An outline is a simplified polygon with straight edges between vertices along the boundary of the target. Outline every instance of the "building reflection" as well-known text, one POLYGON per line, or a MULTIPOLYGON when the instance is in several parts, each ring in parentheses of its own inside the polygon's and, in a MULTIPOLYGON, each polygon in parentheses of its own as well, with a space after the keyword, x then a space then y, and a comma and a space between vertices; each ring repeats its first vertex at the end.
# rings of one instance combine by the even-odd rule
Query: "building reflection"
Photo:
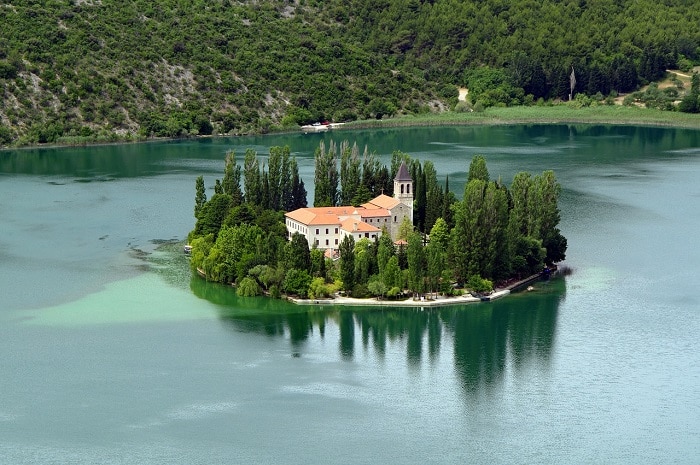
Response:
POLYGON ((507 368, 516 370, 524 368, 533 362, 547 365, 554 345, 559 305, 564 296, 564 279, 557 279, 542 285, 537 292, 518 294, 492 303, 438 308, 421 308, 309 307, 297 306, 283 301, 261 298, 238 298, 231 288, 205 282, 197 277, 191 281, 191 288, 196 295, 218 305, 221 321, 237 332, 255 333, 272 338, 283 337, 289 339, 292 356, 302 356, 308 350, 307 343, 314 338, 327 339, 327 329, 332 328, 333 338, 337 337, 339 355, 342 360, 353 362, 360 352, 373 352, 376 359, 383 360, 389 351, 405 350, 407 367, 418 369, 425 363, 435 363, 441 353, 453 356, 455 374, 464 392, 475 394, 498 386, 502 381, 507 368))

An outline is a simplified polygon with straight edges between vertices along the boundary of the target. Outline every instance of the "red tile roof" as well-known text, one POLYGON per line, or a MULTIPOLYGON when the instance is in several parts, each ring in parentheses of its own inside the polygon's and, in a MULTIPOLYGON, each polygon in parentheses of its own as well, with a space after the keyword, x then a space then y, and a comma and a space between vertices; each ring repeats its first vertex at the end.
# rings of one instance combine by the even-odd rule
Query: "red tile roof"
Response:
POLYGON ((389 196, 382 194, 362 205, 365 209, 375 209, 379 208, 389 210, 393 208, 401 202, 399 200, 389 196))
POLYGON ((341 224, 341 229, 351 233, 358 232, 362 233, 367 232, 380 232, 379 228, 376 227, 362 221, 359 221, 355 219, 349 218, 339 224, 341 224))

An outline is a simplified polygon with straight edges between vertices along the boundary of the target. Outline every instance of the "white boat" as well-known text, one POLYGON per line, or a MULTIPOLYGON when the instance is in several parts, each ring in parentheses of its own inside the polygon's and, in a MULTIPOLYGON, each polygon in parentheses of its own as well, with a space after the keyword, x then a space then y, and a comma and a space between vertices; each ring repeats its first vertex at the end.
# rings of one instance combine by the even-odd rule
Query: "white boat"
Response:
POLYGON ((306 134, 308 133, 319 132, 324 132, 329 130, 330 128, 330 124, 327 124, 315 123, 311 125, 305 125, 301 127, 302 131, 306 134))

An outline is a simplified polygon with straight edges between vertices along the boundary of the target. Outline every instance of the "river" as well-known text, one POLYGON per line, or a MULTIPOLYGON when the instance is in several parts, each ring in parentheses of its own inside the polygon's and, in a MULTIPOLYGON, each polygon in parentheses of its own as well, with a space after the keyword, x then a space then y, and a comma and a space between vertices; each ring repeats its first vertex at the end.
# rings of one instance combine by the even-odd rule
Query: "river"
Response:
POLYGON ((697 463, 700 456, 700 302, 697 291, 700 280, 700 130, 574 125, 517 125, 486 127, 404 128, 368 131, 191 140, 76 148, 35 148, 0 152, 0 463, 207 463, 341 464, 396 463, 697 463), (461 197, 471 156, 484 154, 491 176, 509 182, 517 171, 554 170, 562 186, 560 227, 569 244, 566 262, 573 274, 537 284, 534 292, 518 293, 495 302, 436 309, 305 307, 274 300, 237 298, 231 289, 192 278, 180 244, 192 227, 196 176, 202 174, 209 189, 222 174, 225 151, 255 149, 264 156, 273 145, 290 145, 312 199, 313 153, 321 140, 366 144, 386 163, 395 148, 435 164, 440 180, 449 174, 450 188, 461 197))

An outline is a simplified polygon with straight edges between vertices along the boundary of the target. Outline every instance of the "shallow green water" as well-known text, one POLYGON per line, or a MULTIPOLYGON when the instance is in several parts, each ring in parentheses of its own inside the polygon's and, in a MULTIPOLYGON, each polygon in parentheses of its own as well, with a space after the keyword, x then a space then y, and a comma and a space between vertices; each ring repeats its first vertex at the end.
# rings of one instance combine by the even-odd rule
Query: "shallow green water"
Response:
POLYGON ((563 125, 430 128, 155 143, 121 146, 0 152, 0 283, 0 463, 696 463, 700 453, 699 266, 700 196, 700 131, 563 125), (230 289, 192 278, 177 244, 191 228, 195 177, 202 173, 209 186, 221 174, 225 150, 254 147, 263 155, 271 145, 290 144, 310 188, 314 147, 333 136, 368 145, 387 161, 394 148, 434 162, 441 177, 449 173, 451 188, 460 195, 471 156, 484 153, 492 176, 510 180, 516 171, 554 169, 563 187, 561 229, 570 241, 566 264, 575 270, 573 275, 537 285, 536 292, 515 295, 493 303, 437 309, 301 307, 278 301, 237 298, 230 289))

